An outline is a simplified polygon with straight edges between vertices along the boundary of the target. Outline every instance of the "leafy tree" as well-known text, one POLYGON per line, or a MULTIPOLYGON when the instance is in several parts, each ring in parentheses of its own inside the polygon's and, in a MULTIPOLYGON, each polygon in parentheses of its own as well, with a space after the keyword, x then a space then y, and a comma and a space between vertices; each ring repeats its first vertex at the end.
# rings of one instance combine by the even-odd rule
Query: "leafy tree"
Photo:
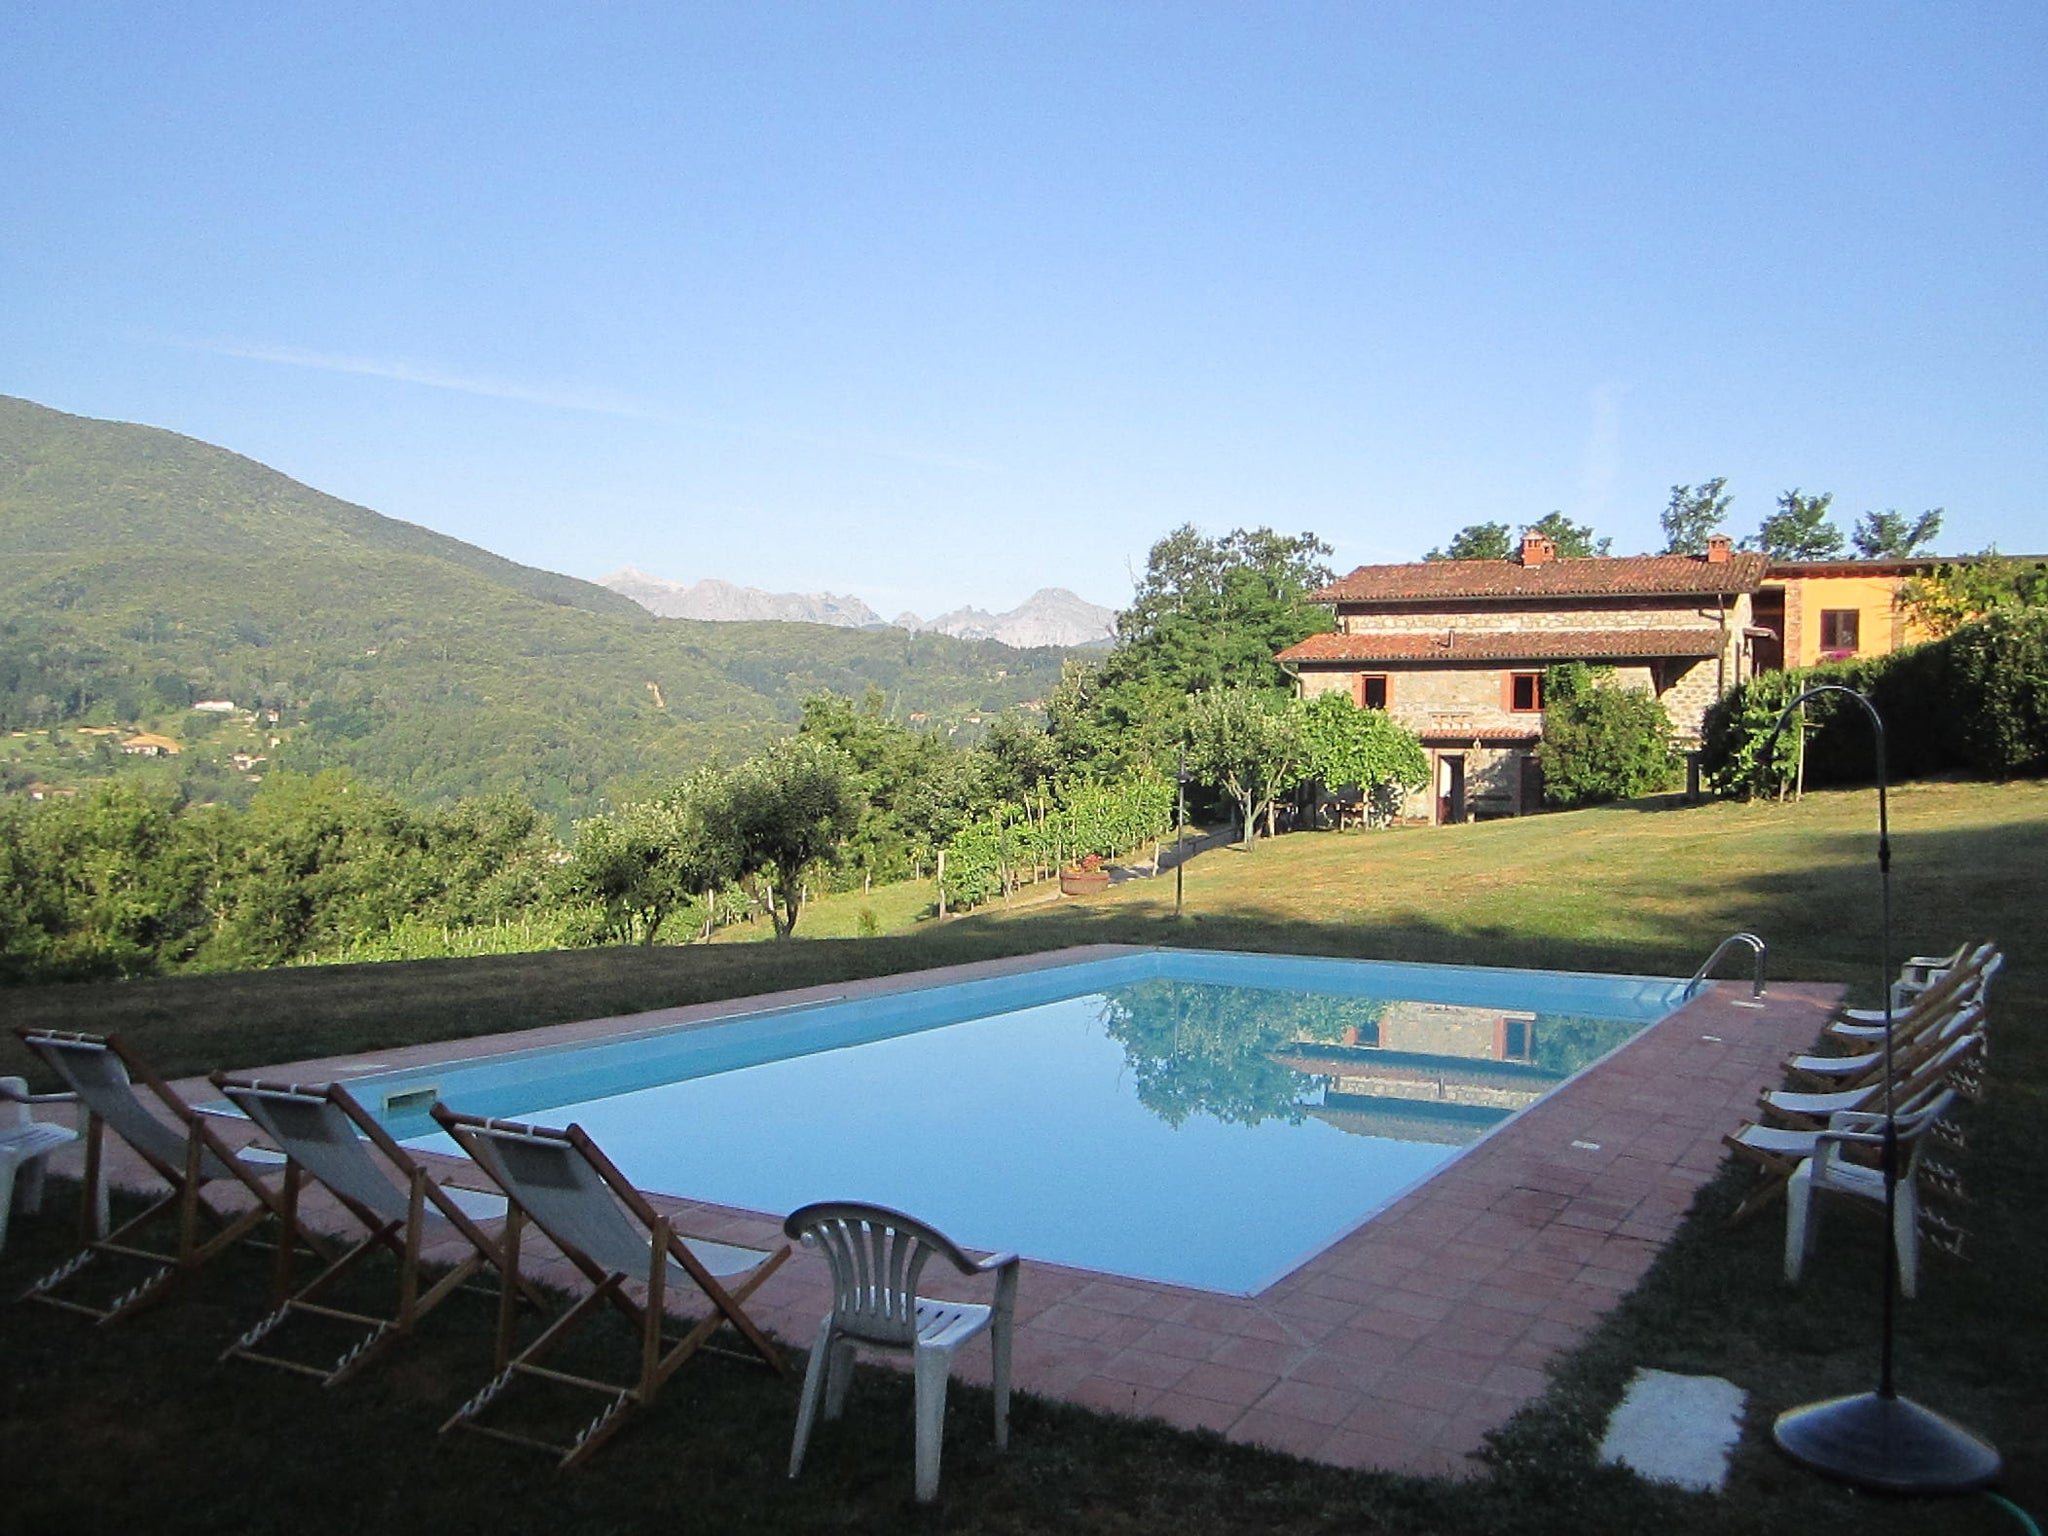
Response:
POLYGON ((1697 485, 1673 484, 1667 509, 1661 514, 1660 523, 1665 536, 1664 554, 1705 555, 1708 537, 1722 529, 1734 497, 1725 491, 1727 477, 1717 477, 1697 485))
POLYGON ((2048 607, 2011 607, 1961 629, 1947 643, 1953 659, 1954 700, 1962 716, 1960 734, 1964 753, 1973 768, 2003 778, 2048 772, 2048 607))
POLYGON ((1901 597, 1910 614, 1936 638, 1946 637, 1966 623, 2006 608, 2048 605, 2048 562, 2029 562, 1999 555, 1993 550, 1972 559, 1939 565, 1931 574, 1909 580, 1901 597))
MULTIPOLYGON (((859 827, 847 842, 847 862, 867 876, 887 879, 909 871, 915 833, 904 820, 908 801, 915 798, 920 780, 934 776, 947 779, 936 760, 961 756, 939 736, 913 730, 888 718, 886 697, 878 686, 870 685, 859 702, 831 692, 816 693, 803 700, 800 735, 835 745, 850 761, 862 805, 859 827)), ((949 777, 956 793, 962 788, 957 772, 949 777)))
POLYGON ((552 871, 562 850, 550 825, 527 798, 513 790, 465 799, 426 818, 425 836, 435 889, 422 914, 455 927, 500 923, 549 904, 552 871))
POLYGON ((0 971, 57 978, 144 974, 187 957, 205 931, 205 864, 196 855, 172 795, 127 784, 109 784, 85 796, 8 809, 0 821, 0 871, 7 891, 0 898, 0 971))
POLYGON ((1567 808, 1641 796, 1670 787, 1676 767, 1671 745, 1671 723, 1661 703, 1648 693, 1614 684, 1610 668, 1595 669, 1583 663, 1570 663, 1549 669, 1544 676, 1544 726, 1535 754, 1543 771, 1546 800, 1567 808))
POLYGON ((1909 521, 1904 515, 1892 510, 1866 512, 1851 532, 1850 541, 1859 559, 1910 559, 1937 538, 1943 517, 1943 508, 1934 508, 1909 521))
POLYGON ((967 754, 973 802, 977 807, 1003 801, 1025 802, 1030 797, 1043 794, 1047 785, 1056 777, 1061 766, 1055 744, 1047 733, 1006 714, 992 721, 986 734, 967 754))
POLYGON ((791 936, 801 911, 804 875, 814 866, 836 863, 842 843, 858 830, 862 802, 852 762, 842 749, 814 737, 796 736, 773 744, 768 751, 739 765, 726 777, 722 824, 734 856, 737 879, 765 878, 777 939, 791 936))
POLYGON ((1465 526, 1453 535, 1445 547, 1432 549, 1423 557, 1427 561, 1460 560, 1506 560, 1511 554, 1509 525, 1505 523, 1487 522, 1465 526))
POLYGON ((1405 793, 1429 781, 1428 759, 1418 739, 1382 710, 1360 708, 1345 691, 1329 690, 1298 706, 1304 774, 1331 788, 1357 785, 1369 795, 1376 788, 1389 785, 1405 793))
POLYGON ((1195 694, 1187 700, 1188 770, 1195 779, 1214 785, 1236 802, 1245 845, 1253 840, 1258 811, 1270 810, 1274 796, 1299 781, 1303 750, 1300 727, 1294 712, 1263 692, 1240 684, 1195 694))
POLYGON ((1612 538, 1596 538, 1591 526, 1572 522, 1560 511, 1553 511, 1530 525, 1525 531, 1536 533, 1548 538, 1555 544, 1558 556, 1568 558, 1584 558, 1607 555, 1612 545, 1612 538))
POLYGON ((1330 583, 1329 546, 1311 533, 1280 535, 1269 528, 1235 529, 1219 538, 1207 538, 1191 525, 1181 525, 1153 545, 1131 605, 1117 616, 1119 675, 1136 675, 1183 693, 1234 683, 1274 686, 1283 681, 1271 658, 1276 652, 1330 626, 1328 610, 1308 600, 1309 593, 1330 583))
POLYGON ((1843 534, 1828 518, 1833 493, 1805 496, 1796 488, 1783 493, 1777 500, 1777 511, 1763 521, 1750 545, 1781 561, 1823 560, 1841 557, 1844 546, 1843 534))
POLYGON ((651 946, 668 917, 701 896, 730 882, 740 871, 735 841, 727 834, 727 798, 722 774, 707 769, 657 798, 635 803, 577 822, 571 860, 563 867, 562 892, 568 899, 595 903, 600 910, 604 937, 651 946))
POLYGON ((362 782, 344 768, 309 776, 273 773, 252 802, 226 880, 230 899, 204 955, 209 964, 237 967, 272 965, 385 930, 422 905, 434 889, 425 831, 418 817, 391 793, 362 782))
POLYGON ((1155 543, 1131 605, 1118 615, 1118 643, 1097 673, 1065 676, 1052 713, 1055 746, 1070 765, 1084 755, 1093 772, 1115 774, 1169 762, 1182 735, 1187 697, 1195 692, 1240 684, 1277 690, 1286 683, 1273 655, 1333 623, 1329 610, 1308 597, 1331 580, 1328 545, 1311 533, 1280 535, 1268 528, 1238 529, 1214 539, 1185 524, 1155 543))
POLYGON ((1060 680, 1046 701, 1048 741, 1063 771, 1100 775, 1112 772, 1121 758, 1119 738, 1113 732, 1102 697, 1102 665, 1071 656, 1064 664, 1060 680))

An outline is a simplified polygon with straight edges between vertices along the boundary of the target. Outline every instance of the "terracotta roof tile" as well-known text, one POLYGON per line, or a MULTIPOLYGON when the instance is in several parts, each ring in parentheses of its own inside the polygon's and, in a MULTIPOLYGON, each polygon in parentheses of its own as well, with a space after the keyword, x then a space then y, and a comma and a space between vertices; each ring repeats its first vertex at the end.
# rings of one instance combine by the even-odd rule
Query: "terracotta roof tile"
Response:
POLYGON ((1767 561, 1762 553, 1740 551, 1721 564, 1691 555, 1561 558, 1526 567, 1516 560, 1439 561, 1361 567, 1312 595, 1322 602, 1364 602, 1445 599, 1652 595, 1728 595, 1753 592, 1764 578, 1767 561))
POLYGON ((1721 653, 1721 633, 1717 628, 1697 627, 1662 629, 1389 632, 1358 634, 1327 633, 1313 636, 1279 653, 1277 661, 1304 663, 1334 663, 1352 661, 1489 661, 1606 660, 1684 657, 1707 658, 1721 653))

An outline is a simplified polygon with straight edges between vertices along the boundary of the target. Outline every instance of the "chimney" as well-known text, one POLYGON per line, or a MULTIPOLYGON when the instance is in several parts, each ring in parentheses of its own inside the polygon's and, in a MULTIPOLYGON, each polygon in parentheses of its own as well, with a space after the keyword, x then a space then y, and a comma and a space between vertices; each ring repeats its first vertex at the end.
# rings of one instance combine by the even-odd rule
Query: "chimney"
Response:
POLYGON ((1521 552, 1521 563, 1526 567, 1532 568, 1556 559, 1556 545, 1552 539, 1533 531, 1524 531, 1521 552))
POLYGON ((1708 536, 1706 543, 1706 562, 1714 564, 1727 563, 1731 557, 1733 542, 1731 536, 1724 533, 1716 533, 1708 536))

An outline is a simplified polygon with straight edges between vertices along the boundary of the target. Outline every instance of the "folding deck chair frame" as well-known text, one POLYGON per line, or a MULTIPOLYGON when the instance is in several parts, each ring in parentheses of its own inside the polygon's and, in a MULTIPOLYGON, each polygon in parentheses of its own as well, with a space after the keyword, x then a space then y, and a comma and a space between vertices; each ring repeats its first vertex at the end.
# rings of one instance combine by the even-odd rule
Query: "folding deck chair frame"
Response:
MULTIPOLYGON (((85 1246, 64 1264, 35 1281, 23 1298, 89 1316, 105 1326, 163 1297, 171 1287, 247 1235, 267 1217, 283 1216, 283 1198, 218 1135, 214 1127, 117 1037, 17 1027, 16 1034, 52 1066, 76 1094, 86 1121, 81 1233, 85 1246), (130 1221, 97 1235, 94 1192, 102 1187, 105 1133, 108 1125, 171 1189, 130 1221), (102 1308, 56 1293, 103 1253, 157 1265, 156 1271, 102 1308), (239 1214, 218 1209, 205 1197, 203 1185, 232 1179, 255 1197, 255 1205, 239 1214), (175 1210, 178 1243, 171 1252, 141 1245, 136 1234, 149 1223, 175 1210), (85 1076, 82 1070, 97 1058, 117 1063, 126 1081, 85 1076), (178 1124, 175 1129, 152 1114, 134 1088, 145 1087, 178 1124), (201 1222, 211 1225, 213 1235, 201 1237, 201 1222)), ((326 1243, 308 1233, 300 1238, 324 1258, 326 1243)))
POLYGON ((617 1169, 578 1124, 560 1130, 459 1114, 436 1102, 431 1114, 505 1192, 510 1203, 502 1252, 508 1275, 517 1273, 524 1225, 531 1219, 593 1286, 522 1351, 513 1354, 514 1288, 507 1285, 500 1311, 496 1356, 497 1375, 442 1425, 442 1433, 458 1427, 553 1454, 564 1468, 584 1461, 653 1399, 670 1375, 700 1350, 758 1360, 781 1375, 788 1371, 779 1351, 745 1312, 742 1304, 792 1253, 788 1243, 770 1252, 704 1242, 706 1249, 754 1255, 738 1285, 725 1286, 679 1233, 617 1169), (646 1244, 646 1268, 637 1274, 608 1264, 588 1251, 557 1224, 542 1220, 522 1202, 522 1177, 502 1161, 500 1147, 547 1148, 580 1160, 601 1184, 604 1199, 617 1202, 611 1214, 635 1226, 634 1240, 646 1244), (566 1446, 479 1422, 479 1417, 520 1374, 598 1393, 610 1399, 566 1446), (593 1310, 608 1304, 635 1326, 640 1338, 638 1375, 627 1384, 574 1374, 541 1363, 593 1310), (712 1305, 709 1314, 673 1342, 664 1336, 665 1305, 674 1269, 680 1269, 712 1305), (720 1349, 707 1343, 722 1322, 731 1324, 749 1348, 745 1351, 720 1349), (646 1285, 646 1303, 636 1303, 623 1289, 629 1280, 646 1285))
POLYGON ((281 1213, 287 1240, 279 1245, 271 1312, 232 1343, 220 1358, 238 1357, 309 1375, 332 1387, 349 1378, 414 1329, 418 1321, 488 1265, 501 1271, 501 1283, 523 1290, 535 1304, 546 1304, 538 1288, 504 1267, 500 1243, 487 1235, 452 1192, 411 1156, 339 1082, 315 1087, 236 1078, 216 1072, 210 1080, 287 1155, 281 1213), (299 1202, 304 1180, 309 1177, 327 1191, 366 1230, 364 1236, 297 1291, 290 1290, 291 1240, 300 1233, 299 1202), (257 1348, 295 1313, 361 1326, 370 1330, 329 1366, 315 1365, 257 1348), (392 1253, 399 1265, 396 1315, 355 1311, 321 1299, 346 1275, 379 1250, 392 1253), (445 1235, 449 1228, 468 1240, 472 1252, 422 1289, 421 1248, 445 1235), (433 1230, 437 1218, 447 1225, 441 1233, 433 1230))

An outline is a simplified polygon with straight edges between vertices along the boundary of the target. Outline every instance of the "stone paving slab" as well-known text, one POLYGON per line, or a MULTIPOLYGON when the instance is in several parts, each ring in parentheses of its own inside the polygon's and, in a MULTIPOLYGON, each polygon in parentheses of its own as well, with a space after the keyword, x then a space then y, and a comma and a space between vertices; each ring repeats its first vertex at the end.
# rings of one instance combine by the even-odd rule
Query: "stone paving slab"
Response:
MULTIPOLYGON (((1779 983, 1758 1007, 1733 983, 1714 986, 1470 1148, 1432 1178, 1254 1297, 1223 1295, 1028 1261, 1020 1290, 1014 1373, 1019 1388, 1114 1413, 1146 1415, 1333 1464, 1436 1476, 1469 1476, 1484 1436, 1545 1390, 1548 1371, 1638 1282, 1721 1160, 1720 1137, 1746 1117, 1787 1056, 1812 1044, 1843 988, 1779 983)), ((873 995, 1131 952, 1126 946, 1096 946, 900 977, 260 1070, 264 1077, 315 1082, 499 1051, 551 1046, 845 996, 873 995)), ((781 1340, 807 1342, 830 1299, 824 1261, 801 1251, 753 1296, 748 1311, 781 1340)), ((766 1248, 781 1244, 779 1217, 660 1196, 689 1234, 766 1248)), ((540 1278, 574 1288, 580 1277, 535 1235, 532 1261, 540 1278)), ((961 1374, 986 1382, 987 1351, 974 1347, 959 1357, 961 1374)), ((461 1184, 485 1183, 461 1157, 431 1159, 461 1184)), ((117 1181, 146 1185, 147 1174, 133 1158, 109 1159, 117 1181)), ((215 1097, 209 1083, 177 1084, 196 1101, 215 1097)))

